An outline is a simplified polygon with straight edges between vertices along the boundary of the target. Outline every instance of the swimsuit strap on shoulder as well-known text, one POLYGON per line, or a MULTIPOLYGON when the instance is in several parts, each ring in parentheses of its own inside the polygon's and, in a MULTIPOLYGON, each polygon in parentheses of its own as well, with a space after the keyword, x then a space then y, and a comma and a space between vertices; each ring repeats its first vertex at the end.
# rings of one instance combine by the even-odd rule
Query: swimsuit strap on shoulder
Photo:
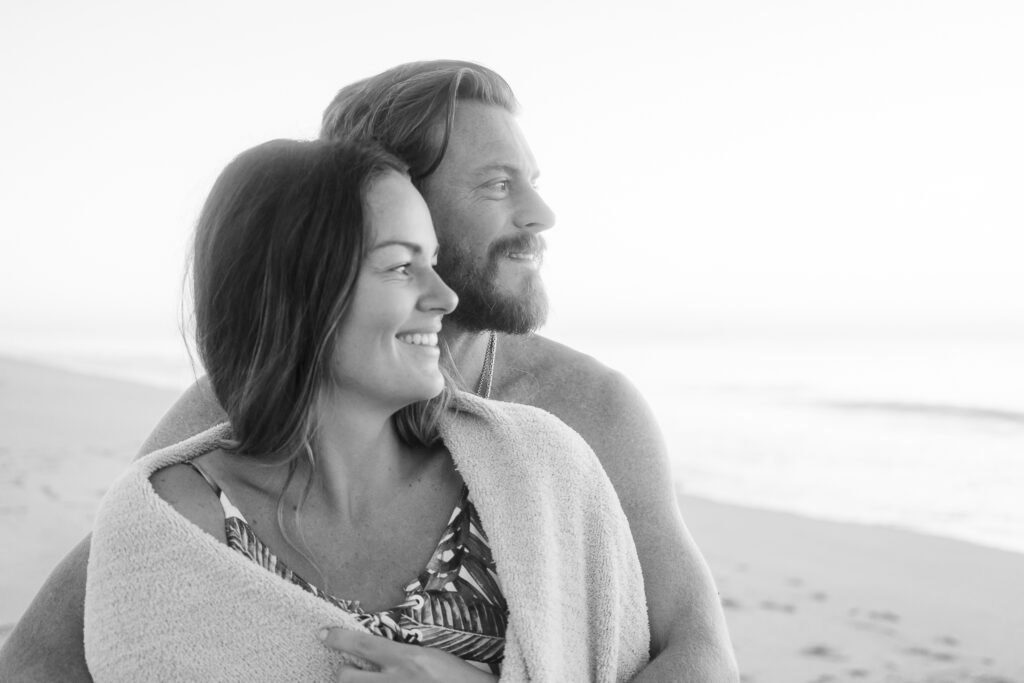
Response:
POLYGON ((236 518, 245 521, 245 518, 239 509, 233 505, 223 490, 205 470, 196 463, 189 460, 186 464, 192 467, 198 473, 202 476, 218 497, 224 512, 226 520, 236 518))

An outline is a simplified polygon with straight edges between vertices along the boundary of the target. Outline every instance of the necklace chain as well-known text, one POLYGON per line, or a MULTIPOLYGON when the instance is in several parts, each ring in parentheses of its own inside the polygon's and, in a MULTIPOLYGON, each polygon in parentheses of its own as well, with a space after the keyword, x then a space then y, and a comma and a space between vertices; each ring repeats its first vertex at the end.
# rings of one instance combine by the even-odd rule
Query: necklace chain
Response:
POLYGON ((480 378, 477 385, 475 393, 484 398, 490 398, 493 383, 494 365, 497 341, 497 336, 495 332, 491 331, 486 349, 480 378))

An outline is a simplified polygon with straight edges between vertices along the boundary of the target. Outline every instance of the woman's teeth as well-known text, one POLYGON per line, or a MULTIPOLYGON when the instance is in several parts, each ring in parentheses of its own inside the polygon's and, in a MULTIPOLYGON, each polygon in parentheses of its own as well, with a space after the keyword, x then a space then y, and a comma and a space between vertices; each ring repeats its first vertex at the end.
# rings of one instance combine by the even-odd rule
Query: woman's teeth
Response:
POLYGON ((401 342, 414 345, 425 346, 437 346, 438 342, 438 335, 435 333, 415 333, 413 334, 406 334, 398 335, 397 337, 401 342))

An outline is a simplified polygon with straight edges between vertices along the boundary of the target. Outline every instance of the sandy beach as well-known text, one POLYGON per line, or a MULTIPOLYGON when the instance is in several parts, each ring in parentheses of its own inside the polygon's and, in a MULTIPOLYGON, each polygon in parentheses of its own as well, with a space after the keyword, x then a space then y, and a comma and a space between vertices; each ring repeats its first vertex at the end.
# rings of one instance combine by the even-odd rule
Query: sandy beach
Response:
MULTIPOLYGON (((892 529, 819 521, 787 514, 725 505, 680 495, 684 516, 703 550, 718 583, 744 680, 759 683, 823 683, 835 681, 1007 683, 1024 679, 1024 555, 892 529)), ((96 504, 109 483, 124 468, 154 424, 176 398, 176 392, 70 373, 24 362, 0 359, 0 546, 7 551, 0 556, 0 642, 5 638, 52 567, 89 529, 96 504)))

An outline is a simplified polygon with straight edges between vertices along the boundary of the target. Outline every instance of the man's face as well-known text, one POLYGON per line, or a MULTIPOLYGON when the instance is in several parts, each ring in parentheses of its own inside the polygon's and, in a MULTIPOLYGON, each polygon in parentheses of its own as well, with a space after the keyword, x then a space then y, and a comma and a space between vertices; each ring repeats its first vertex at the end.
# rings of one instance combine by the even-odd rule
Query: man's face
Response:
POLYGON ((538 273, 545 245, 538 234, 554 225, 554 215, 535 189, 538 172, 535 160, 513 115, 499 107, 473 102, 459 103, 448 147, 439 168, 425 180, 422 189, 431 212, 440 246, 437 271, 459 297, 459 307, 445 319, 469 331, 493 330, 522 335, 534 331, 545 322, 548 302, 538 273))

